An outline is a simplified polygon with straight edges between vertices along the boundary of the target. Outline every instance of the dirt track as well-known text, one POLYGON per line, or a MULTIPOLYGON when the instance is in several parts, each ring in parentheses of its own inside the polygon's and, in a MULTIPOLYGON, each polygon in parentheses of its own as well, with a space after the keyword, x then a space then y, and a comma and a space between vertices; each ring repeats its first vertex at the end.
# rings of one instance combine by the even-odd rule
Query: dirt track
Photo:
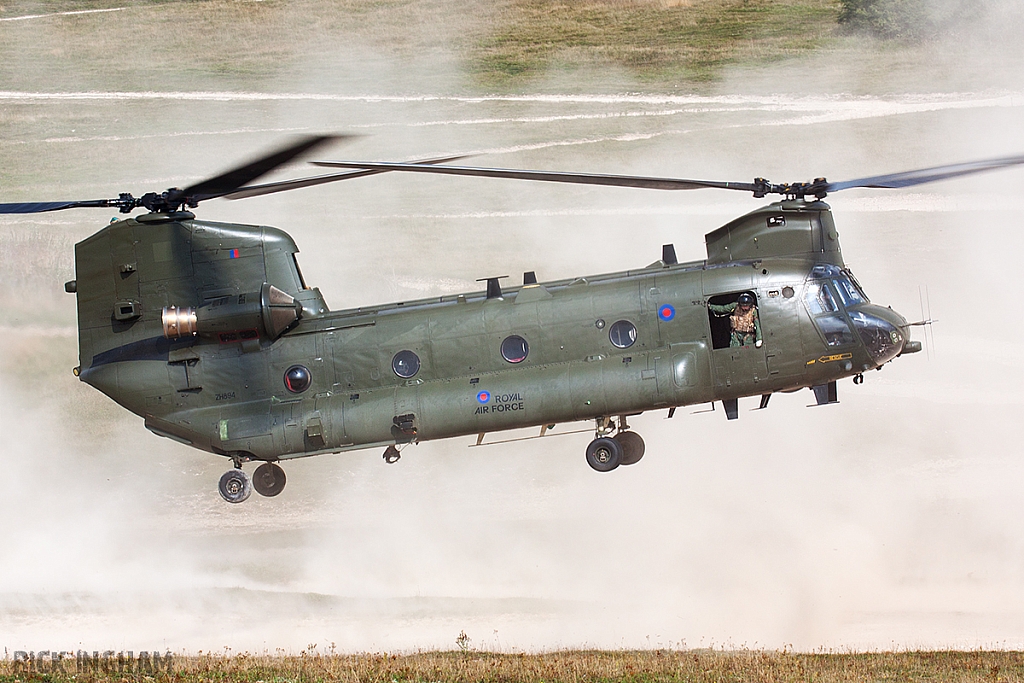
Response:
MULTIPOLYGON (((1024 172, 1014 171, 898 193, 849 192, 832 198, 847 260, 875 300, 915 318, 925 284, 937 325, 935 354, 902 358, 860 387, 840 386, 840 406, 808 410, 809 395, 778 396, 770 408, 727 424, 720 412, 637 417, 649 451, 639 467, 600 477, 583 463, 584 435, 469 451, 468 440, 419 445, 392 468, 370 451, 291 463, 286 494, 228 508, 214 490, 225 463, 148 434, 137 419, 75 380, 74 300, 60 286, 72 276, 72 246, 110 220, 102 210, 0 218, 0 458, 7 482, 0 503, 0 645, 14 649, 268 649, 335 643, 343 650, 451 647, 463 629, 481 649, 725 645, 774 648, 1019 647, 1024 618, 1018 413, 1024 369, 1017 346, 1024 333, 1021 316, 1000 314, 1017 297, 1024 172)), ((334 130, 367 134, 328 157, 400 159, 469 152, 485 165, 741 180, 841 179, 1024 150, 1024 92, 1014 50, 989 46, 965 66, 860 49, 726 74, 713 92, 647 93, 637 88, 608 93, 599 73, 555 74, 520 93, 489 96, 468 84, 450 53, 410 60, 359 34, 311 63, 289 63, 267 77, 222 74, 140 53, 137 80, 112 81, 89 40, 131 40, 128 20, 111 36, 106 14, 45 21, 0 78, 0 197, 5 201, 89 198, 162 189, 207 176, 296 132, 334 130)), ((296 237, 305 276, 337 308, 474 288, 478 277, 534 270, 546 280, 646 265, 671 241, 682 259, 701 259, 704 233, 759 204, 752 198, 715 193, 663 193, 392 175, 241 202, 209 202, 200 208, 205 219, 274 224, 296 237)), ((0 46, 11 47, 10 25, 0 22, 0 46)))

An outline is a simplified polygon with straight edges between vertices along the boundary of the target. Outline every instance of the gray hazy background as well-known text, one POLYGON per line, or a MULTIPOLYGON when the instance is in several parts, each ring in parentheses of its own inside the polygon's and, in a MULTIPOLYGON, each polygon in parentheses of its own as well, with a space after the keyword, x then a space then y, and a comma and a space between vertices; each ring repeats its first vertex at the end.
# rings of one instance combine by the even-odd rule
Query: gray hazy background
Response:
MULTIPOLYGON (((451 648, 462 629, 479 648, 536 650, 569 647, 725 646, 819 648, 1024 647, 1024 466, 1021 431, 1024 171, 1009 171, 900 191, 849 191, 831 197, 847 261, 873 299, 918 320, 927 286, 936 347, 868 374, 862 387, 841 382, 839 406, 810 409, 811 392, 776 396, 765 412, 748 398, 736 423, 702 407, 649 413, 630 420, 648 444, 640 465, 598 475, 583 460, 588 434, 470 449, 471 437, 409 447, 398 465, 386 466, 376 450, 288 462, 285 493, 230 507, 215 491, 227 461, 148 434, 139 419, 71 376, 77 360, 74 298, 61 290, 73 273, 73 247, 112 217, 100 209, 0 218, 0 646, 13 649, 299 650, 312 644, 346 651, 451 648)), ((1021 12, 1008 3, 989 23, 955 39, 911 50, 857 40, 809 57, 727 71, 716 84, 652 92, 620 73, 554 73, 510 94, 484 95, 446 42, 485 11, 473 3, 419 3, 405 23, 378 18, 349 33, 318 32, 319 58, 292 58, 286 44, 273 71, 219 77, 215 66, 193 64, 205 40, 260 40, 237 20, 247 3, 204 2, 201 23, 187 3, 0 22, 0 200, 32 201, 106 197, 183 186, 262 152, 296 133, 333 131, 365 134, 318 157, 397 160, 472 151, 482 165, 738 180, 836 180, 1024 151, 1021 12), (193 52, 178 33, 161 45, 152 14, 169 23, 179 10, 178 31, 197 30, 193 52)), ((661 192, 393 174, 239 202, 210 201, 197 212, 206 219, 276 225, 296 238, 305 276, 335 309, 475 289, 477 277, 533 270, 547 280, 644 266, 672 241, 682 261, 702 259, 704 233, 761 203, 737 192, 661 192)))

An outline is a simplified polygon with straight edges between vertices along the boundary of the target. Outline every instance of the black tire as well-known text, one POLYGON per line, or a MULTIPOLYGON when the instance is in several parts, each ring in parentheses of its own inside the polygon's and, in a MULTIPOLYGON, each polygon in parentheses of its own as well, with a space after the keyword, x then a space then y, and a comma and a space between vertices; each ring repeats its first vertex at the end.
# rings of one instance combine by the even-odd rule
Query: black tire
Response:
POLYGON ((645 445, 644 441, 640 435, 634 432, 627 431, 618 433, 614 438, 622 448, 623 454, 619 465, 631 465, 639 462, 645 452, 645 445))
POLYGON ((253 486, 260 495, 267 497, 272 497, 281 493, 285 486, 286 482, 286 476, 284 470, 279 466, 274 463, 267 462, 259 466, 255 471, 252 480, 253 486))
POLYGON ((252 487, 249 477, 241 469, 235 469, 227 472, 220 478, 218 486, 220 494, 224 500, 230 503, 240 503, 245 501, 251 494, 252 487))
POLYGON ((622 446, 615 439, 607 437, 600 437, 593 440, 588 446, 586 452, 586 458, 589 465, 596 471, 605 472, 611 471, 618 467, 623 455, 622 446))

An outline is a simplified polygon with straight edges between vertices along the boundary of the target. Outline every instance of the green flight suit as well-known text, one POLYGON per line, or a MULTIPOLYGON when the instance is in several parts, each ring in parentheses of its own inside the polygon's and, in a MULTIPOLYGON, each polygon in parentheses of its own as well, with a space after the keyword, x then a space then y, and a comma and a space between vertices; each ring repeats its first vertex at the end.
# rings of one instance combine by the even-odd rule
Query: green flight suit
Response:
MULTIPOLYGON (((730 348, 734 348, 754 344, 762 340, 762 335, 757 306, 753 304, 752 308, 754 323, 754 333, 743 332, 732 329, 730 336, 730 348)), ((708 304, 709 311, 723 316, 728 314, 732 314, 738 306, 737 302, 723 305, 708 304)))

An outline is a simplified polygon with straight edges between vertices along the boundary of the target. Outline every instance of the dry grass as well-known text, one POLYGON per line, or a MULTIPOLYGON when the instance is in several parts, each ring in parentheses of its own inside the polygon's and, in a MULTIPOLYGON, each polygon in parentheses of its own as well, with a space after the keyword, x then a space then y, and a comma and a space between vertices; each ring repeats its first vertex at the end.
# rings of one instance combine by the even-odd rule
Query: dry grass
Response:
POLYGON ((147 680, 189 682, 246 682, 259 683, 337 681, 395 683, 399 681, 484 681, 497 683, 583 681, 764 681, 768 682, 815 681, 826 683, 845 681, 941 681, 951 683, 974 681, 1024 681, 1024 652, 900 652, 853 654, 803 654, 769 651, 656 651, 566 651, 534 655, 473 652, 432 652, 407 655, 375 654, 353 655, 322 655, 305 652, 299 656, 206 655, 174 658, 172 671, 140 676, 127 672, 75 672, 73 661, 65 662, 64 671, 29 672, 10 661, 0 661, 0 682, 42 681, 90 683, 94 681, 147 680))
POLYGON ((481 43, 476 63, 481 79, 499 81, 524 77, 551 68, 611 65, 622 68, 647 82, 700 81, 713 80, 724 65, 749 59, 774 60, 821 46, 835 31, 839 8, 837 0, 681 0, 676 2, 649 0, 513 0, 490 36, 481 43))
MULTIPOLYGON (((773 61, 827 45, 836 32, 840 0, 505 0, 494 3, 470 0, 302 0, 151 2, 131 3, 130 10, 0 23, 0 55, 7 64, 24 66, 0 74, 0 88, 33 90, 50 80, 53 87, 134 89, 140 84, 162 83, 165 88, 186 88, 198 81, 227 87, 249 87, 281 77, 294 65, 312 63, 342 46, 412 62, 447 57, 466 65, 480 87, 516 87, 548 71, 612 66, 653 85, 714 80, 725 64, 773 61), (96 65, 91 73, 62 74, 61 68, 44 68, 48 62, 96 65)), ((14 0, 0 4, 0 18, 128 5, 104 0, 60 0, 53 2, 14 0)))
POLYGON ((52 4, 21 0, 0 2, 0 20, 30 15, 126 6, 126 11, 58 16, 0 23, 0 59, 19 68, 0 69, 0 88, 25 90, 106 88, 123 90, 217 88, 255 89, 282 85, 276 80, 304 65, 332 66, 331 59, 338 55, 384 55, 397 60, 417 59, 447 47, 459 52, 462 37, 482 30, 489 15, 486 11, 467 11, 467 6, 486 10, 486 4, 465 0, 264 0, 211 0, 119 2, 112 0, 61 0, 52 4))

